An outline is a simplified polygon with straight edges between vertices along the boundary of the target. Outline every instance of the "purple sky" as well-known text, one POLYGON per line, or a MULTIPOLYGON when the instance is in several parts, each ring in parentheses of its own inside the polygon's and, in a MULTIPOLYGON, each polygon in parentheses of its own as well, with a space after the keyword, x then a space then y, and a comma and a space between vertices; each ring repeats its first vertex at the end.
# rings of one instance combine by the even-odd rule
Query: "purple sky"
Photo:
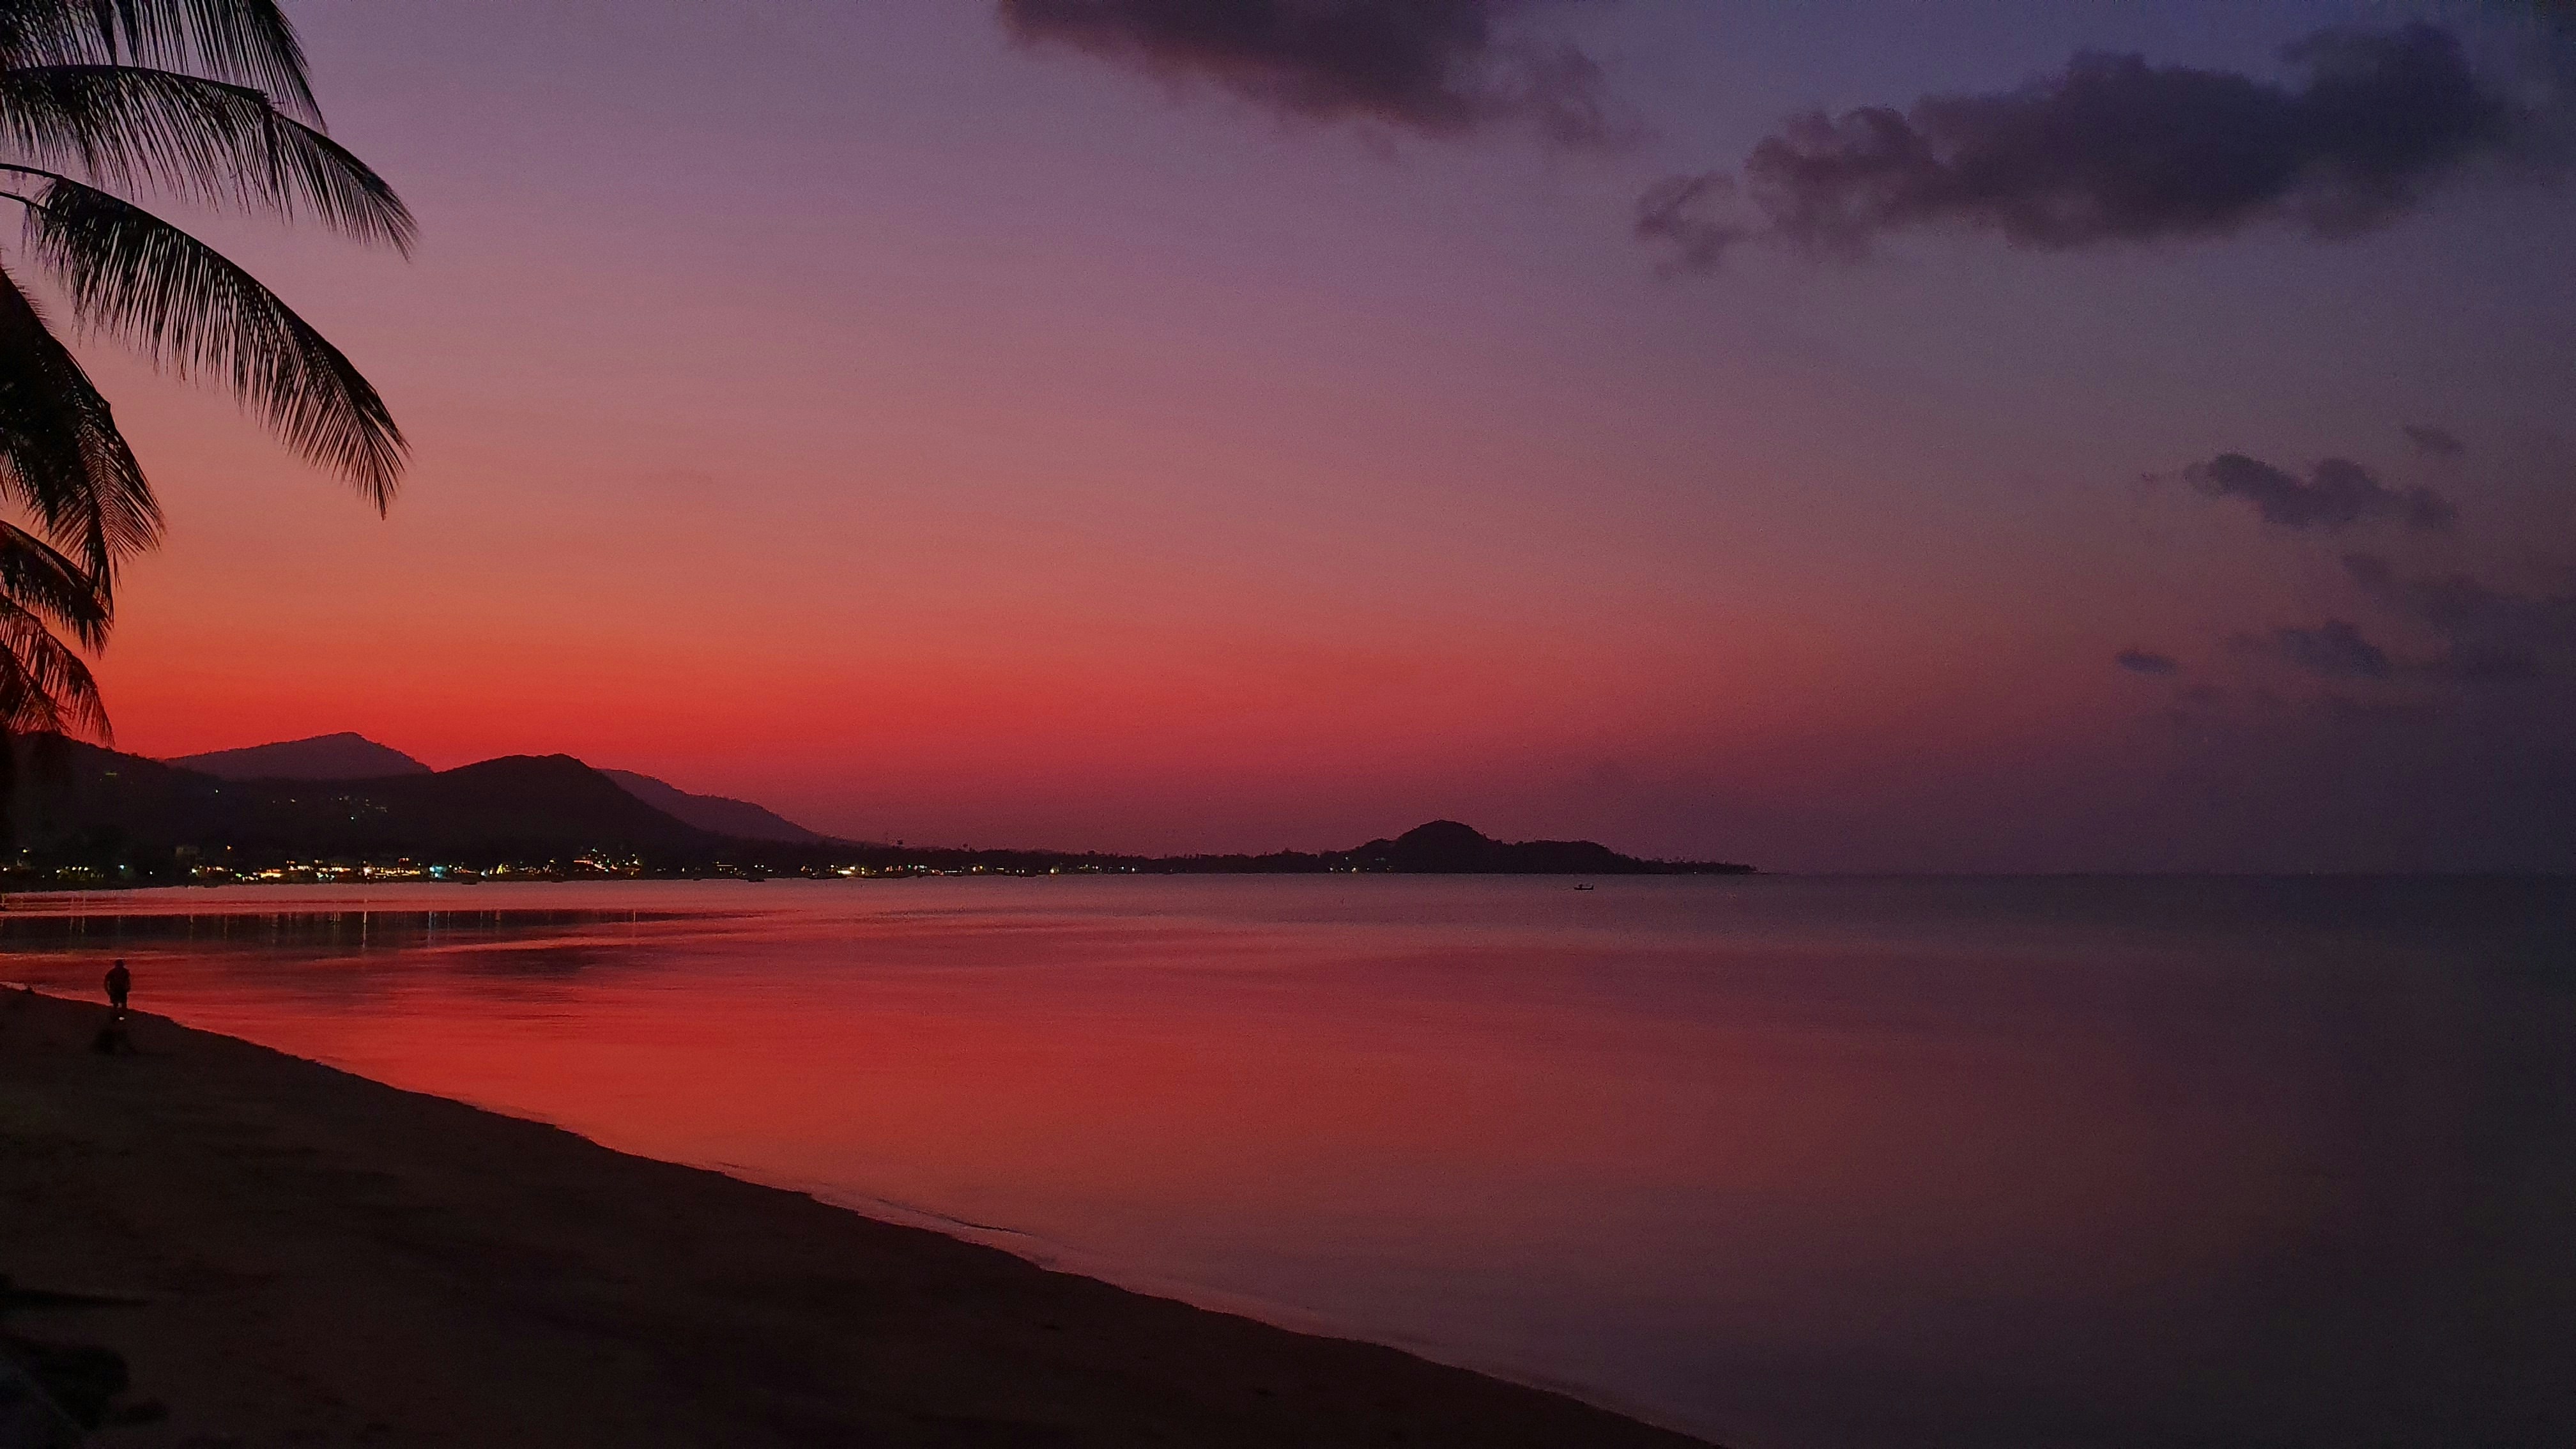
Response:
POLYGON ((124 747, 164 755, 354 728, 440 764, 564 749, 873 839, 1171 850, 1340 846, 1445 814, 1508 837, 1559 835, 1791 869, 2565 869, 2576 864, 2576 286, 2544 49, 2482 7, 2211 3, 1428 3, 1374 51, 1174 32, 1146 5, 959 0, 298 4, 333 131, 400 186, 425 227, 415 263, 191 215, 336 338, 383 387, 418 449, 405 498, 381 521, 278 453, 224 403, 91 350, 170 508, 172 543, 136 568, 103 674, 124 747), (2156 186, 2086 150, 2085 108, 2154 130, 2226 118, 2156 186), (2282 50, 2335 23, 2385 38, 2418 12, 2443 21, 2472 90, 2445 93, 2427 52, 2282 50), (1788 119, 1872 105, 1939 159, 1898 162, 1788 119), (2067 79, 2086 50, 2222 77, 2100 78, 2098 95, 2067 79), (2352 150, 2336 77, 2416 149, 2352 150), (1639 204, 1715 176, 1644 239, 1639 204))

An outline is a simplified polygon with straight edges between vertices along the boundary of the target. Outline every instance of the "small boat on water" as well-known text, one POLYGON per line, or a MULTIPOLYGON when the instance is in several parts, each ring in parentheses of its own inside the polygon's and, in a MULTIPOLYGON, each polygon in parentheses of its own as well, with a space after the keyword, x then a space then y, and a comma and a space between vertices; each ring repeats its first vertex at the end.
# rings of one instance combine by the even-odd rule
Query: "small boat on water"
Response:
POLYGON ((1578 891, 1594 891, 1595 885, 1588 883, 1578 883, 1572 888, 1578 891))

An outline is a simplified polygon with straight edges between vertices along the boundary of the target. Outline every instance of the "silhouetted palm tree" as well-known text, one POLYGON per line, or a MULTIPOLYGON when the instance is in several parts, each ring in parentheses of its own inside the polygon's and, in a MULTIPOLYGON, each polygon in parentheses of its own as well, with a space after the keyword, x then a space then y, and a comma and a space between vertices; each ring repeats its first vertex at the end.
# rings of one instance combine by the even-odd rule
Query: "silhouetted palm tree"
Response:
POLYGON ((155 193, 192 204, 267 211, 408 252, 415 224, 386 182, 322 132, 299 40, 274 0, 0 0, 0 197, 24 208, 24 241, 0 263, 0 497, 25 509, 35 531, 0 522, 0 728, 106 734, 106 716, 84 660, 58 635, 95 650, 110 628, 117 564, 158 540, 161 517, 144 474, 98 391, 23 285, 28 268, 51 275, 77 324, 130 343, 174 375, 218 378, 300 454, 344 476, 382 511, 405 462, 405 442, 376 391, 340 351, 235 263, 120 194, 155 193))

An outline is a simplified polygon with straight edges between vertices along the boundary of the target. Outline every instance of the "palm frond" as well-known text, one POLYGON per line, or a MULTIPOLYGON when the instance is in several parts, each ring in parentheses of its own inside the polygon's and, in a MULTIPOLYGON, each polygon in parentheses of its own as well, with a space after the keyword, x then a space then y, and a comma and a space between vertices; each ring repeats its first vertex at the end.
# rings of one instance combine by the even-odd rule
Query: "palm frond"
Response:
POLYGON ((13 66, 114 60, 113 36, 103 28, 100 18, 87 0, 0 0, 0 66, 13 66))
POLYGON ((80 320, 122 336, 178 376, 216 375, 297 452, 346 478, 381 511, 389 504, 404 463, 406 442, 378 393, 344 354, 248 273, 184 231, 117 197, 70 180, 56 179, 27 204, 29 251, 60 279, 80 320))
POLYGON ((344 234, 409 253, 417 223, 386 181, 328 135, 282 112, 257 89, 167 70, 130 65, 64 64, 0 69, 0 138, 37 168, 68 170, 115 190, 158 188, 203 204, 272 210, 289 219, 307 215, 344 234))
POLYGON ((15 66, 124 62, 190 72, 259 89, 292 114, 319 124, 321 118, 309 85, 305 55, 292 25, 275 0, 0 0, 0 64, 15 66))
POLYGON ((5 598, 0 598, 0 729, 10 733, 81 733, 106 742, 113 734, 96 682, 83 659, 53 636, 38 617, 5 598))
POLYGON ((103 648, 112 619, 112 604, 92 577, 44 541, 11 524, 0 522, 0 598, 6 598, 56 628, 70 633, 79 644, 91 650, 103 648))
POLYGON ((0 496, 26 505, 54 545, 73 556, 106 596, 118 560, 153 546, 161 531, 160 512, 138 462, 115 425, 110 406, 8 272, 0 268, 0 496))
POLYGON ((318 122, 319 111, 309 87, 306 58, 298 35, 276 0, 82 0, 105 23, 123 50, 142 64, 190 70, 215 78, 256 87, 296 114, 318 122))

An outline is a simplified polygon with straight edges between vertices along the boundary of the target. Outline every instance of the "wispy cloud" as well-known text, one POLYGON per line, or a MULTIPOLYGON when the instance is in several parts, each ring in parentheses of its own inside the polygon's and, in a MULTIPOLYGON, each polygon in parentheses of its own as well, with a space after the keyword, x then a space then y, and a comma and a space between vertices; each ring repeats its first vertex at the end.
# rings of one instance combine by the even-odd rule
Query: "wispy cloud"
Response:
POLYGON ((2179 672, 2180 662, 2169 654, 2129 647, 2114 654, 2114 663, 2119 667, 2130 672, 2150 676, 2170 676, 2179 672))
POLYGON ((2387 652, 2367 639, 2353 622, 2331 619, 2313 628, 2288 627, 2275 630, 2267 640, 2244 636, 2242 644, 2274 654, 2301 669, 2326 678, 2386 680, 2397 674, 2397 666, 2387 652))
POLYGON ((2422 452, 2435 457, 2450 458, 2461 456, 2466 452, 2466 445, 2456 434, 2445 428, 2429 424, 2403 425, 2402 432, 2411 443, 2422 452))
POLYGON ((2408 578, 2383 556, 2357 553, 2344 556, 2345 568, 2364 594, 2383 607, 2430 629, 2446 642, 2447 653, 2423 666, 2424 672, 2451 678, 2492 681, 2535 677, 2564 671, 2576 657, 2576 593, 2535 595, 2494 587, 2465 574, 2408 578))
POLYGON ((1724 209, 1738 192, 1733 177, 1713 174, 1672 176, 1651 187, 1637 202, 1634 226, 1636 237, 1665 253, 1664 269, 1669 272, 1704 272, 1716 269, 1731 249, 1754 234, 1750 226, 1727 218, 1724 209))

